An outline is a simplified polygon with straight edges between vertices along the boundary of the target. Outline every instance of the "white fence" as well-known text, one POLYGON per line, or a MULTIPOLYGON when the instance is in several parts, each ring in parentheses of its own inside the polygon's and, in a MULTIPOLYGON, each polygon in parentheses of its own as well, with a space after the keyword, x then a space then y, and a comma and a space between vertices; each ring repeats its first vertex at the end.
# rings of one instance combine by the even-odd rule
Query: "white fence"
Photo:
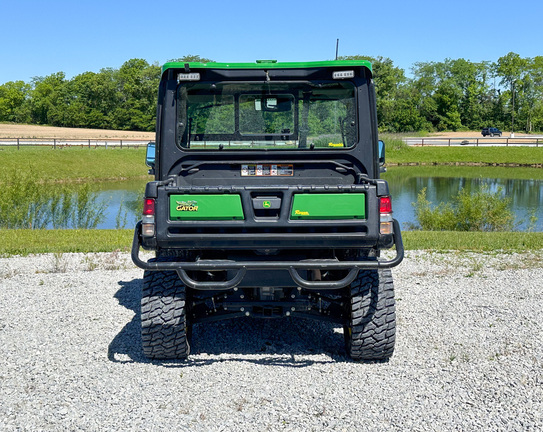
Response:
POLYGON ((135 139, 61 139, 53 138, 49 139, 45 138, 32 139, 20 138, 0 138, 0 147, 17 147, 18 150, 22 147, 41 146, 47 146, 56 149, 60 149, 66 147, 99 148, 133 148, 146 146, 151 140, 135 139))
MULTIPOLYGON (((144 147, 152 140, 136 139, 74 139, 42 138, 33 139, 19 138, 0 138, 0 147, 18 147, 16 148, 35 146, 48 146, 54 149, 68 147, 107 148, 127 148, 144 147)), ((536 147, 543 146, 543 137, 493 137, 475 138, 471 137, 463 138, 434 137, 416 138, 404 138, 403 141, 412 146, 456 146, 460 145, 467 146, 531 146, 536 147)))
POLYGON ((408 138, 402 140, 407 144, 413 146, 456 146, 460 145, 473 146, 532 146, 536 147, 543 146, 543 137, 539 136, 540 137, 483 137, 479 138, 469 137, 464 138, 458 137, 453 138, 443 137, 408 138))

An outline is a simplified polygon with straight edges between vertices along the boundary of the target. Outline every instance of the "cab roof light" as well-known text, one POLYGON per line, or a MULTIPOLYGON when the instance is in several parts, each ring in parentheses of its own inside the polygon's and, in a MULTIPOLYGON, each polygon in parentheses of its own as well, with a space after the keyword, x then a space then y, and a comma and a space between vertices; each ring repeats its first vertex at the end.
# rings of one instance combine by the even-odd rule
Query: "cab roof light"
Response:
POLYGON ((178 81, 200 81, 201 77, 200 78, 200 73, 196 72, 191 72, 193 73, 179 73, 178 76, 178 81))
POLYGON ((333 79, 345 79, 354 78, 355 74, 354 70, 347 70, 345 71, 334 71, 332 77, 333 75, 333 79))

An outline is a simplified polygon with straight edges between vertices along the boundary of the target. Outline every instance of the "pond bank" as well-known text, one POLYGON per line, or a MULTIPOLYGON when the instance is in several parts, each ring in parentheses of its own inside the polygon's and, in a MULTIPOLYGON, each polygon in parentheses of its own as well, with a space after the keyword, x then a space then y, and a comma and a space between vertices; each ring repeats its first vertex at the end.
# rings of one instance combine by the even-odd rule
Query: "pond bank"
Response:
POLYGON ((501 163, 469 162, 399 162, 395 163, 387 163, 386 165, 387 167, 400 166, 444 166, 487 167, 496 167, 519 168, 543 168, 543 163, 528 163, 524 164, 518 163, 501 163))

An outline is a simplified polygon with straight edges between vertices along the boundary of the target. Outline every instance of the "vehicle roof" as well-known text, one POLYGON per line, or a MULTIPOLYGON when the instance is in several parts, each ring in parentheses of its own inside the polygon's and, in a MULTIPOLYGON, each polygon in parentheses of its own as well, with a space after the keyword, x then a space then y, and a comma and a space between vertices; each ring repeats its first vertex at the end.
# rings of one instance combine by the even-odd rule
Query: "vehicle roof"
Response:
POLYGON ((162 69, 162 73, 169 69, 182 69, 187 64, 190 69, 285 69, 318 68, 328 67, 332 68, 345 67, 365 67, 372 71, 372 66, 370 62, 366 60, 336 60, 324 61, 302 62, 278 62, 275 60, 258 60, 254 63, 220 63, 210 62, 206 63, 198 62, 169 62, 163 65, 162 69))

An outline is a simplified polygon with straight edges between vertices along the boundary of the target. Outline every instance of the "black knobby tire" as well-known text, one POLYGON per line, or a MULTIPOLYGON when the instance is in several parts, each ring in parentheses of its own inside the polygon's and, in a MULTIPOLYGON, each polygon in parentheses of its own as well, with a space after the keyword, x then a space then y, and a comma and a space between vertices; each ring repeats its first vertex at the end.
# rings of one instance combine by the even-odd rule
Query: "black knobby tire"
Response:
POLYGON ((347 351, 351 358, 355 360, 376 361, 387 360, 392 356, 395 344, 396 322, 394 290, 391 270, 384 270, 376 270, 360 271, 358 277, 350 286, 350 323, 344 327, 345 342, 347 351))
POLYGON ((185 359, 189 354, 189 337, 190 327, 187 321, 185 287, 175 271, 145 271, 144 275, 141 304, 141 332, 143 353, 146 357, 154 359, 185 359))

